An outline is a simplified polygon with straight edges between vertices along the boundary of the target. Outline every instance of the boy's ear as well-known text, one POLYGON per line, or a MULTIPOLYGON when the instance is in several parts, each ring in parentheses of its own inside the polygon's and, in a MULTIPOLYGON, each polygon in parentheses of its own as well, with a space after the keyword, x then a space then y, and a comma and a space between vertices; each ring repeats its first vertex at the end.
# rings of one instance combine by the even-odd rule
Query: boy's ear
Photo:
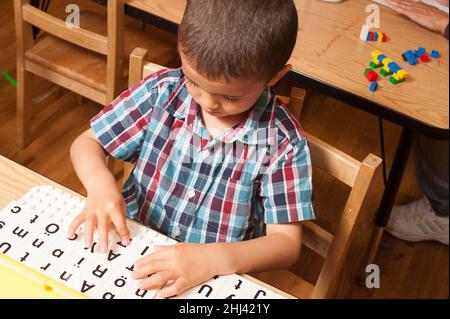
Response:
POLYGON ((292 65, 288 64, 287 64, 268 82, 268 86, 273 86, 282 78, 289 72, 292 70, 292 65))

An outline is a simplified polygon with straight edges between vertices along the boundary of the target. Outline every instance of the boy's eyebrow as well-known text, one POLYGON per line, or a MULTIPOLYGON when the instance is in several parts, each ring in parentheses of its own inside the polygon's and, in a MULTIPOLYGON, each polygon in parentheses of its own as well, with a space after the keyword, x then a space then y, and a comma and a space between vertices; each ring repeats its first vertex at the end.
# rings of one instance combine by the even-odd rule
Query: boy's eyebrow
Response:
MULTIPOLYGON (((242 98, 246 96, 248 94, 240 96, 236 96, 221 94, 216 94, 214 95, 218 95, 229 98, 242 98)), ((184 75, 188 81, 193 83, 193 84, 197 86, 199 85, 188 76, 185 73, 184 75)))

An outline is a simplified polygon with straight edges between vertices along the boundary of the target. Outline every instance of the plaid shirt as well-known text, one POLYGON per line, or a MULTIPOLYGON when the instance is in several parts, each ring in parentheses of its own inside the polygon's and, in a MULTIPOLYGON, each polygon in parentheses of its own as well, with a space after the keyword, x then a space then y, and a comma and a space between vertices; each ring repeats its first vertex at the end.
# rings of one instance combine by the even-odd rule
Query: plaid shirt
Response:
POLYGON ((264 235, 264 224, 295 222, 314 218, 312 203, 312 173, 308 146, 300 125, 267 88, 255 105, 247 119, 214 139, 210 138, 201 120, 198 104, 194 101, 186 88, 184 75, 181 69, 161 71, 141 81, 138 85, 124 92, 111 104, 107 106, 91 120, 91 126, 96 136, 106 151, 116 158, 137 164, 124 186, 123 193, 127 206, 127 216, 180 241, 193 242, 229 242, 245 240, 264 235))

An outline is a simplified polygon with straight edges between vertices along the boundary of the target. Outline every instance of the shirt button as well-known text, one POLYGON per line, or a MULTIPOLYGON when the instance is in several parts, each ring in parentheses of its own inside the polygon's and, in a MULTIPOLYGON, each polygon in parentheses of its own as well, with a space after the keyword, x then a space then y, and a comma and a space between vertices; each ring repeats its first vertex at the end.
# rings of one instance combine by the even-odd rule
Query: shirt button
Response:
POLYGON ((187 194, 189 198, 193 198, 195 195, 195 191, 191 189, 192 190, 189 190, 187 194))
POLYGON ((177 237, 181 234, 181 231, 179 227, 175 227, 174 232, 174 236, 177 237))

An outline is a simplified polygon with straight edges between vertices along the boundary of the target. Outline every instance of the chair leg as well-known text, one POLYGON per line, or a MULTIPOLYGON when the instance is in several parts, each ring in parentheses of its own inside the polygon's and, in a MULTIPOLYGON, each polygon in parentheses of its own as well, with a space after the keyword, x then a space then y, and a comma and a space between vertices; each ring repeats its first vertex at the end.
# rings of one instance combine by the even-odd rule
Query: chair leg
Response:
POLYGON ((19 148, 23 148, 27 146, 31 141, 32 137, 31 130, 31 123, 33 107, 32 104, 32 99, 33 75, 25 70, 19 71, 18 69, 17 74, 17 129, 16 127, 17 133, 17 145, 19 148))
POLYGON ((291 111, 292 112, 296 119, 300 120, 300 117, 302 112, 303 106, 307 91, 303 88, 293 87, 291 91, 290 97, 290 101, 288 106, 291 111))

